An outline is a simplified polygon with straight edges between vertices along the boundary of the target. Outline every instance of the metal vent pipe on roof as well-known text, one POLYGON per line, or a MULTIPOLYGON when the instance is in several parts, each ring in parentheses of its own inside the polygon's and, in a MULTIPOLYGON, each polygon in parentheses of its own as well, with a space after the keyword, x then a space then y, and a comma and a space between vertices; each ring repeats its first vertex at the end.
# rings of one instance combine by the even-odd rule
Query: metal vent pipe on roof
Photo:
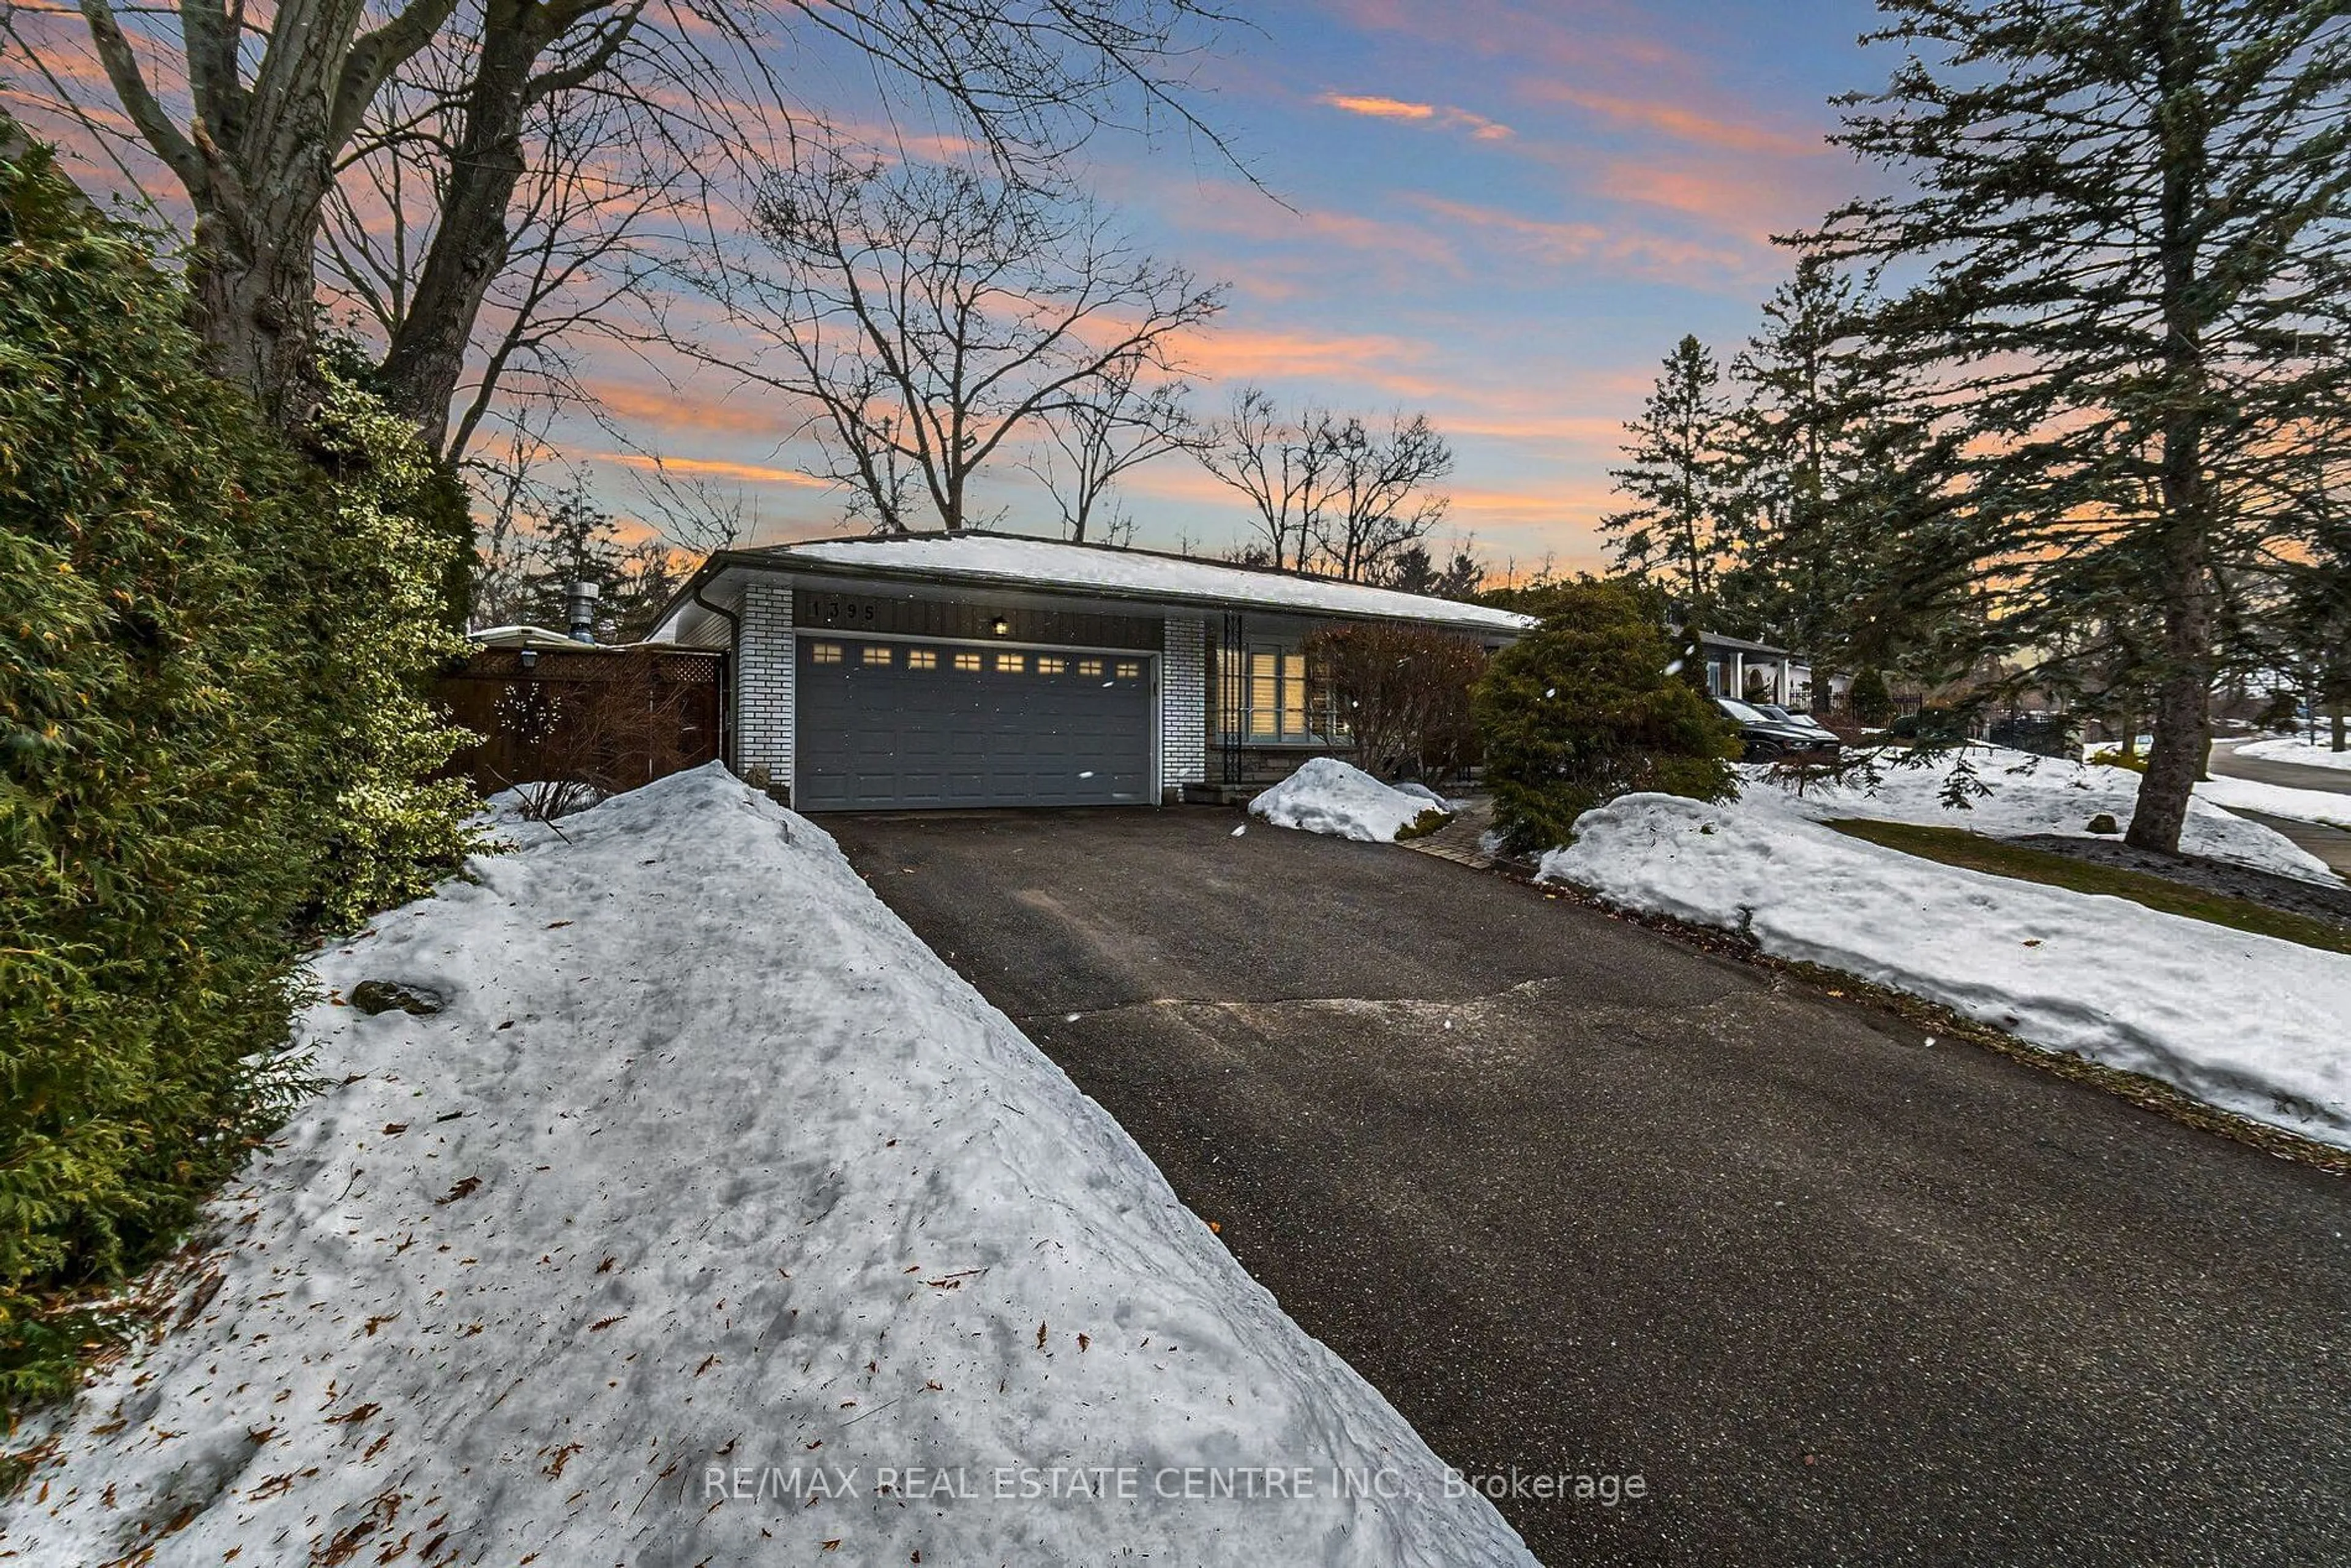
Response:
POLYGON ((593 581, 580 580, 570 584, 567 596, 568 632, 571 640, 584 643, 593 643, 595 612, 601 595, 600 586, 593 581))

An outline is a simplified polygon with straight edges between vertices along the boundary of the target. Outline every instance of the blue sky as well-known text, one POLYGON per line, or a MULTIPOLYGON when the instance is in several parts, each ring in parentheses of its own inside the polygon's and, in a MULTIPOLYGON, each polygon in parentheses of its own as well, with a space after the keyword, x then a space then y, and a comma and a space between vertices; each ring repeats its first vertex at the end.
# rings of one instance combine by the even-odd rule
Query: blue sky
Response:
MULTIPOLYGON (((1222 322, 1187 345, 1203 413, 1216 413, 1243 382, 1342 412, 1426 411, 1458 449, 1452 520, 1497 570, 1595 566, 1618 440, 1673 341, 1693 330, 1729 359, 1788 264, 1767 236, 1810 224, 1873 177, 1822 137, 1835 125, 1833 95, 1883 83, 1892 52, 1856 44, 1876 19, 1869 0, 1262 0, 1196 60, 1196 103, 1254 175, 1179 133, 1102 135, 1090 146, 1092 184, 1151 251, 1234 286, 1222 322)), ((682 383, 590 347, 589 374, 626 443, 583 417, 559 426, 558 443, 622 512, 642 495, 626 472, 653 453, 722 491, 739 486, 764 541, 837 531, 841 498, 792 469, 807 456, 778 442, 791 414, 706 373, 682 383)), ((1187 459, 1171 458, 1130 475, 1124 500, 1144 544, 1222 550, 1245 532, 1246 506, 1187 459)), ((851 120, 874 115, 872 70, 794 39, 788 72, 803 99, 851 120)), ((1015 531, 1050 532, 1055 514, 1032 480, 1008 464, 981 496, 1015 531)), ((94 78, 86 34, 63 10, 28 15, 48 64, 75 79, 94 78)))
MULTIPOLYGON (((1197 64, 1202 108, 1266 189, 1260 193, 1213 151, 1174 135, 1097 141, 1093 184, 1155 252, 1235 285, 1226 318, 1190 348, 1210 413, 1243 381, 1341 409, 1427 411, 1456 444, 1453 520, 1494 564, 1593 566, 1617 440, 1674 340, 1693 330, 1729 357, 1787 264, 1767 236, 1813 221, 1868 178, 1845 152, 1822 144, 1835 121, 1832 95, 1883 81, 1889 52, 1856 46, 1875 14, 1865 0, 1560 0, 1556 3, 1275 0, 1197 64)), ((1240 501, 1186 460, 1171 459, 1131 476, 1126 497, 1144 544, 1223 547, 1243 528, 1240 501)), ((763 467, 789 458, 754 433, 691 429, 690 399, 674 428, 644 432, 664 454, 763 467)), ((768 538, 827 530, 839 507, 820 491, 770 482, 756 497, 768 538)), ((1008 476, 989 492, 1014 529, 1044 531, 1050 520, 1019 478, 1008 476)))

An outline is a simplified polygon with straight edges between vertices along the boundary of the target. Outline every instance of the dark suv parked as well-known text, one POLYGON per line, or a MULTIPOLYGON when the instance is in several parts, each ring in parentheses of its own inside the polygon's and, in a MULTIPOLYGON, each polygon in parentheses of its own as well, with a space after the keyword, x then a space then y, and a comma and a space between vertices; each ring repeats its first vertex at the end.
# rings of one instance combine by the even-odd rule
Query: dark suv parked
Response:
POLYGON ((1715 706, 1738 727, 1745 761, 1754 762, 1793 761, 1822 763, 1834 762, 1840 754, 1841 743, 1834 734, 1814 724, 1799 723, 1792 718, 1776 718, 1741 701, 1718 697, 1715 706))

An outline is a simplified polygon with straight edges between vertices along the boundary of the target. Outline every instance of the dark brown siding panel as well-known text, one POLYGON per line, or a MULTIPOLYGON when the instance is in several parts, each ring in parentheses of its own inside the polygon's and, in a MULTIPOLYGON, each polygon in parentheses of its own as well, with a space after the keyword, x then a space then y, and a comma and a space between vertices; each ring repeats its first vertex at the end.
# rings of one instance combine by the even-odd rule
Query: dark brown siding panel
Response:
POLYGON ((795 592, 794 624, 801 632, 833 630, 848 634, 865 634, 1156 650, 1162 646, 1165 617, 1111 615, 990 605, 983 600, 920 599, 900 594, 833 592, 802 588, 795 592), (1008 629, 998 634, 992 625, 1000 617, 1008 629))

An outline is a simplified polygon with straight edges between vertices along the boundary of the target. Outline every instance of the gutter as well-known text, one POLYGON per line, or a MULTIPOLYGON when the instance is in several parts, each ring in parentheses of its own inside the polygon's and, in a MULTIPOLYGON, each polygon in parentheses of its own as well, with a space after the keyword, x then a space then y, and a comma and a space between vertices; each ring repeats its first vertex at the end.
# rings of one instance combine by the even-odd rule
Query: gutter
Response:
MULTIPOLYGON (((684 590, 693 603, 722 619, 729 626, 728 643, 729 680, 721 683, 718 694, 718 716, 721 761, 731 770, 735 768, 735 754, 731 695, 733 666, 740 658, 740 615, 705 598, 706 570, 698 571, 684 590)), ((669 619, 666 609, 662 621, 669 619)))

